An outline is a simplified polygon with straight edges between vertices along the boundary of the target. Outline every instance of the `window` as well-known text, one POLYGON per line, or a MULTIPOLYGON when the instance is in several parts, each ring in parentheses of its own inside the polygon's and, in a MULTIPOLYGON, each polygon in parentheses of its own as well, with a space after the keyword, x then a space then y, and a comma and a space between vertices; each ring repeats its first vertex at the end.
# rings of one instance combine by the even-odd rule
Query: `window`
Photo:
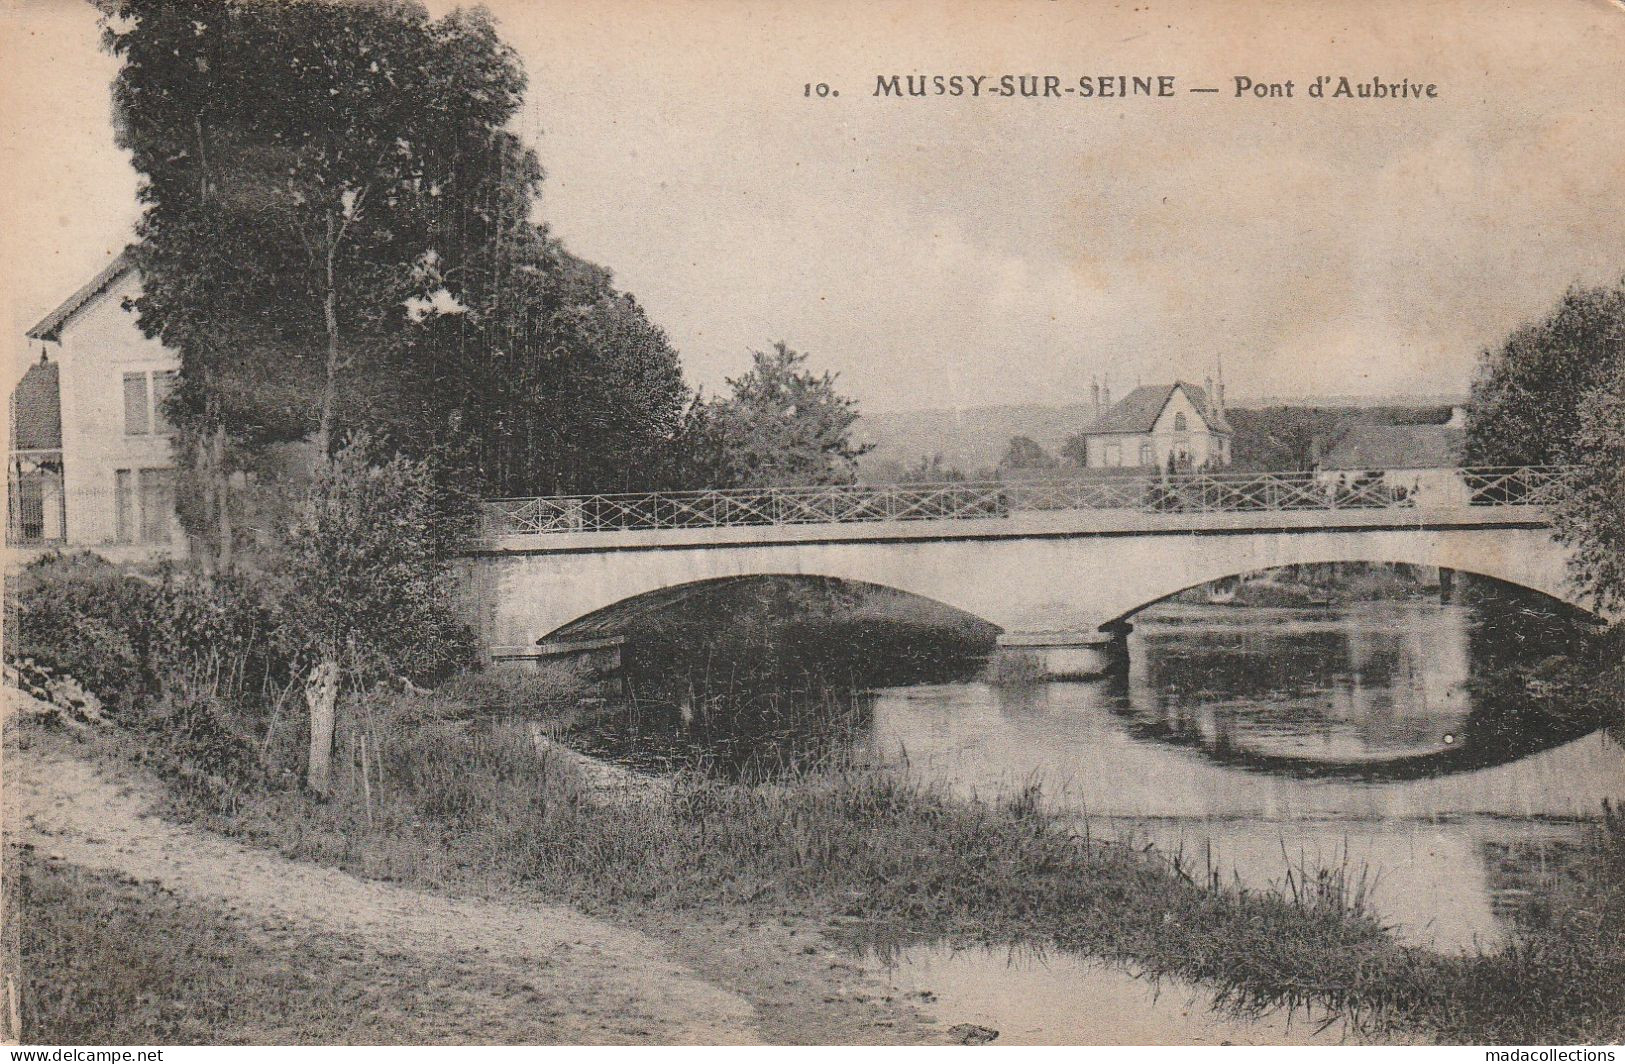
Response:
POLYGON ((174 469, 149 468, 137 470, 115 470, 115 538, 119 543, 170 543, 174 506, 174 469))
POLYGON ((1152 445, 1148 442, 1144 442, 1140 444, 1139 453, 1139 465, 1143 467, 1148 467, 1154 465, 1154 454, 1152 445))
POLYGON ((1174 431, 1181 433, 1188 431, 1188 422, 1185 413, 1177 413, 1174 422, 1174 431))
POLYGON ((1105 464, 1110 467, 1121 467, 1123 463, 1122 447, 1120 443, 1116 442, 1110 442, 1105 445, 1105 464))
POLYGON ((173 428, 164 411, 165 402, 174 388, 177 376, 176 371, 142 371, 123 373, 123 390, 125 435, 166 435, 173 432, 173 428))
POLYGON ((44 539, 44 479, 37 474, 11 478, 8 517, 8 539, 19 538, 23 542, 37 542, 44 539))

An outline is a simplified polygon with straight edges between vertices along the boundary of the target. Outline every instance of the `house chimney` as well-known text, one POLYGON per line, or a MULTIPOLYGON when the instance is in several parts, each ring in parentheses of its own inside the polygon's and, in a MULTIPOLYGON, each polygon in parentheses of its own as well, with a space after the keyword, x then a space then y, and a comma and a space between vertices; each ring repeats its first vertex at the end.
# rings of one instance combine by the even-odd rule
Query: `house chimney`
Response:
POLYGON ((1092 379, 1091 388, 1092 413, 1097 419, 1101 413, 1101 388, 1098 379, 1092 379))

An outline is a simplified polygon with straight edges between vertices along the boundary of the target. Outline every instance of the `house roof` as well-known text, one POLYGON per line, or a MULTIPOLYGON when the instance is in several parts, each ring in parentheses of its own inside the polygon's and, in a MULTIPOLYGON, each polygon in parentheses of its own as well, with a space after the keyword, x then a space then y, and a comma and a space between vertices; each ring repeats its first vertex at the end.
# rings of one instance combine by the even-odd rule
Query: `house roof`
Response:
POLYGON ((1138 387, 1117 402, 1104 414, 1084 430, 1086 434, 1125 433, 1146 433, 1152 430, 1158 418, 1176 390, 1183 390, 1207 422, 1211 431, 1227 433, 1232 431, 1222 412, 1210 409, 1204 388, 1180 381, 1171 384, 1138 387))
POLYGON ((1328 469, 1416 469, 1456 467, 1462 462, 1465 446, 1465 429, 1447 425, 1407 425, 1357 424, 1350 427, 1322 458, 1320 467, 1328 469))
POLYGON ((28 338, 46 341, 59 341, 62 327, 77 313, 134 267, 127 252, 121 252, 101 271, 26 333, 28 338))
POLYGON ((17 384, 12 397, 12 419, 10 433, 10 447, 11 451, 58 450, 62 447, 59 378, 58 364, 42 360, 32 365, 17 384))

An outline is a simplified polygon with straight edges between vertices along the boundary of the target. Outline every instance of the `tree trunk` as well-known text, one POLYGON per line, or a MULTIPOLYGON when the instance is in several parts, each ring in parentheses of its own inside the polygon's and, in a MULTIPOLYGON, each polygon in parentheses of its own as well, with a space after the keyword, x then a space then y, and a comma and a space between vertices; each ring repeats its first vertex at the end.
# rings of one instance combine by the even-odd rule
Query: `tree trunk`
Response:
POLYGON ((318 456, 325 460, 330 452, 336 413, 336 397, 337 379, 340 363, 339 327, 336 304, 336 273, 335 258, 342 230, 330 210, 326 219, 325 271, 324 277, 323 313, 327 344, 325 385, 323 392, 319 424, 316 440, 318 456))
POLYGON ((227 442, 225 425, 221 423, 216 426, 211 442, 218 540, 216 571, 222 574, 230 572, 233 562, 234 535, 230 511, 231 495, 230 473, 227 467, 227 442))
POLYGON ((313 669, 306 683, 305 696, 310 714, 310 740, 307 775, 307 784, 311 790, 324 797, 328 796, 330 789, 330 764, 339 682, 339 665, 331 660, 324 660, 313 669))
POLYGON ((198 490, 201 494, 201 519, 196 529, 187 527, 188 542, 193 556, 201 567, 205 577, 212 579, 219 572, 215 550, 208 533, 208 526, 216 517, 220 484, 213 465, 212 450, 207 437, 201 442, 193 442, 186 452, 186 464, 191 468, 198 490))

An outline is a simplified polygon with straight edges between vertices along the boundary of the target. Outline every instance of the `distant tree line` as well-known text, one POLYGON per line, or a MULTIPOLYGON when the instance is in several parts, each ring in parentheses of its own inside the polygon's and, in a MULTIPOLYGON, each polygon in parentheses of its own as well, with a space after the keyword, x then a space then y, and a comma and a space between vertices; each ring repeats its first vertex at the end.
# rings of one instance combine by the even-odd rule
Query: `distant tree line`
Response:
POLYGON ((1281 406, 1229 409, 1225 413, 1233 429, 1231 469, 1240 472, 1291 471, 1313 469, 1320 457, 1354 426, 1361 424, 1400 425, 1442 424, 1450 418, 1451 408, 1446 405, 1347 407, 1281 406))

